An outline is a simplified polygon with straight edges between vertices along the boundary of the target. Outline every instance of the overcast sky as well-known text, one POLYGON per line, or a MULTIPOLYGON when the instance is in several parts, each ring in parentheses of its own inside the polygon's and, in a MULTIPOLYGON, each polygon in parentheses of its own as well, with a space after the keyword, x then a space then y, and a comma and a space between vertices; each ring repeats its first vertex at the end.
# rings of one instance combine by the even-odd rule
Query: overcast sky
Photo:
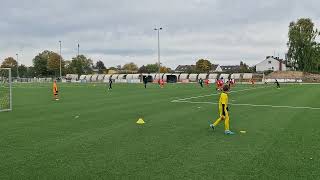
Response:
POLYGON ((19 62, 31 66, 33 57, 43 50, 47 49, 57 52, 59 51, 59 40, 62 40, 62 52, 64 59, 70 59, 76 55, 78 42, 80 46, 80 52, 95 61, 102 60, 107 67, 121 65, 130 62, 135 62, 139 65, 157 62, 157 35, 153 27, 164 27, 160 34, 161 48, 161 60, 164 65, 174 68, 180 64, 194 64, 198 58, 208 58, 214 63, 227 65, 238 64, 241 59, 252 66, 262 60, 268 55, 279 54, 283 58, 286 51, 287 34, 289 22, 302 17, 311 17, 318 28, 320 24, 320 1, 316 0, 193 0, 53 0, 1 0, 0 11, 0 61, 9 56, 15 56, 19 52, 19 62))

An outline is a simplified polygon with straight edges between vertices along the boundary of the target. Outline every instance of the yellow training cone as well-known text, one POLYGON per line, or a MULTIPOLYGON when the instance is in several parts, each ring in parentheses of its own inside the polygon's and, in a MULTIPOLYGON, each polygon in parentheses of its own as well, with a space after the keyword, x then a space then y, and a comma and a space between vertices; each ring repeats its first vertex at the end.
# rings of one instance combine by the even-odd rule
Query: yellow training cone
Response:
POLYGON ((141 117, 136 123, 141 125, 146 123, 144 121, 141 117))

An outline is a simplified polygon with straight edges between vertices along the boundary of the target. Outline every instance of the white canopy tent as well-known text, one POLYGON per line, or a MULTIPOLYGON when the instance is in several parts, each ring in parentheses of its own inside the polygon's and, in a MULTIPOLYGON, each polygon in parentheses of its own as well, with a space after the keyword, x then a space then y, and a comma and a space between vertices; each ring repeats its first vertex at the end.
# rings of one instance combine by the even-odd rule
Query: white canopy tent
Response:
POLYGON ((190 74, 189 76, 189 80, 192 81, 197 81, 198 75, 199 74, 190 74))
POLYGON ((208 74, 203 73, 198 75, 198 79, 200 79, 200 78, 204 80, 207 79, 208 75, 208 74))
POLYGON ((221 74, 219 78, 221 79, 222 77, 224 80, 228 80, 229 78, 229 74, 221 74))
POLYGON ((129 80, 127 79, 132 79, 132 75, 134 74, 127 74, 126 79, 129 80))
POLYGON ((104 80, 102 81, 107 82, 109 82, 110 78, 114 80, 116 79, 112 78, 113 74, 107 74, 104 76, 104 80))
POLYGON ((132 79, 140 79, 141 75, 142 74, 128 74, 126 77, 127 80, 132 79))
POLYGON ((252 73, 244 73, 243 75, 243 79, 252 79, 253 75, 252 73))
POLYGON ((126 79, 126 74, 119 74, 117 77, 117 79, 126 79))
POLYGON ((132 79, 141 79, 142 75, 140 74, 133 74, 132 77, 132 79))
POLYGON ((164 73, 162 76, 163 80, 166 81, 167 81, 167 75, 172 75, 168 73, 164 73))
POLYGON ((156 74, 154 73, 150 73, 152 74, 144 74, 144 76, 151 76, 152 77, 152 81, 156 80, 155 79, 156 74))
POLYGON ((209 74, 208 79, 217 79, 218 75, 219 74, 209 74))
POLYGON ((91 81, 91 79, 92 75, 86 75, 85 78, 85 80, 89 81, 87 82, 91 81))
POLYGON ((105 74, 99 74, 97 80, 99 81, 103 81, 105 77, 105 74))
POLYGON ((155 74, 155 78, 153 79, 157 80, 162 79, 164 74, 162 73, 160 73, 160 77, 159 79, 159 74, 157 74, 159 73, 155 74))
POLYGON ((237 73, 231 75, 231 79, 235 79, 236 80, 240 79, 241 74, 237 73))
POLYGON ((86 76, 87 75, 81 75, 79 79, 80 80, 85 80, 86 76))
POLYGON ((78 80, 78 75, 76 74, 67 74, 66 77, 66 79, 74 80, 78 80))
POLYGON ((96 82, 99 75, 98 74, 94 74, 93 76, 92 74, 91 80, 92 82, 96 82))
POLYGON ((184 74, 180 74, 178 78, 178 82, 179 80, 180 82, 185 80, 189 80, 188 79, 189 74, 183 73, 184 74))

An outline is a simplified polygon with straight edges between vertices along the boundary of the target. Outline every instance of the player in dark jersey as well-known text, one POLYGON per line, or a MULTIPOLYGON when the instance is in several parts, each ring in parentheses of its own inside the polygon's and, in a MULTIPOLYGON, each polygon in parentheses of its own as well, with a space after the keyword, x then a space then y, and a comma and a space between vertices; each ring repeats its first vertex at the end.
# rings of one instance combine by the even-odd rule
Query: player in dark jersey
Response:
POLYGON ((278 81, 277 80, 276 78, 275 83, 278 89, 280 88, 280 85, 278 81))
POLYGON ((199 82, 200 85, 203 89, 203 79, 201 78, 200 77, 199 82))
POLYGON ((109 82, 109 89, 107 90, 112 90, 112 87, 113 81, 110 77, 109 82))
POLYGON ((144 87, 147 88, 148 78, 147 77, 143 77, 143 79, 144 87))

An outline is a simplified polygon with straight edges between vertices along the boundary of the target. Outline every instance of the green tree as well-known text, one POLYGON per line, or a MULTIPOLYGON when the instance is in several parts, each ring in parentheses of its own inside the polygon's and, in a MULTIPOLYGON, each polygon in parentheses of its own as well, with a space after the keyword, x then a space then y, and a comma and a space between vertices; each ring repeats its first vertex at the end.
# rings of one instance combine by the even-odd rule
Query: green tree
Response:
POLYGON ((65 63, 61 56, 60 55, 54 52, 49 52, 48 55, 48 66, 47 68, 50 73, 51 74, 55 76, 56 77, 60 76, 60 59, 61 61, 61 69, 63 73, 64 69, 65 63))
POLYGON ((34 67, 30 66, 32 67, 28 67, 27 70, 27 77, 30 78, 36 77, 37 75, 34 67))
POLYGON ((48 61, 48 57, 46 57, 42 54, 40 52, 40 54, 36 56, 33 60, 33 63, 35 75, 37 77, 44 77, 49 75, 48 68, 47 69, 48 61))
POLYGON ((138 71, 138 67, 135 63, 131 62, 132 63, 128 63, 123 66, 122 69, 126 71, 133 72, 137 72, 138 71))
POLYGON ((96 64, 96 68, 98 69, 98 73, 100 73, 100 74, 104 72, 106 69, 106 68, 103 62, 101 61, 97 61, 96 64))
POLYGON ((159 71, 159 67, 158 64, 147 64, 145 67, 148 73, 157 73, 159 71))
POLYGON ((72 58, 72 60, 68 67, 68 70, 75 74, 81 75, 84 74, 91 74, 93 70, 92 69, 93 63, 91 59, 89 59, 83 55, 79 55, 79 56, 72 58))
POLYGON ((144 66, 144 65, 140 67, 138 71, 138 73, 148 73, 146 66, 144 66))
POLYGON ((289 49, 287 55, 290 62, 296 69, 301 71, 310 72, 316 70, 318 62, 319 62, 318 53, 317 47, 319 46, 315 40, 318 35, 319 37, 319 31, 314 28, 314 24, 311 19, 307 18, 302 18, 295 22, 291 22, 289 26, 289 30, 288 34, 289 40, 287 44, 289 49))
POLYGON ((248 65, 242 61, 240 61, 240 73, 244 73, 249 72, 251 71, 248 65))
POLYGON ((16 77, 17 75, 17 61, 12 57, 9 57, 5 58, 1 65, 1 68, 11 68, 12 77, 16 77))
POLYGON ((201 73, 206 73, 210 71, 212 67, 212 63, 208 60, 205 59, 201 59, 197 61, 196 64, 196 70, 201 73))
POLYGON ((166 66, 161 66, 160 68, 160 72, 163 73, 168 73, 172 72, 171 68, 165 67, 166 66))
POLYGON ((55 76, 56 77, 60 75, 60 59, 62 60, 61 63, 61 67, 62 73, 64 72, 65 62, 60 56, 60 55, 52 51, 46 50, 34 57, 33 62, 34 69, 35 71, 35 75, 39 77, 55 76))
POLYGON ((19 73, 19 77, 23 78, 27 78, 28 76, 28 69, 25 65, 21 64, 18 68, 19 73))

